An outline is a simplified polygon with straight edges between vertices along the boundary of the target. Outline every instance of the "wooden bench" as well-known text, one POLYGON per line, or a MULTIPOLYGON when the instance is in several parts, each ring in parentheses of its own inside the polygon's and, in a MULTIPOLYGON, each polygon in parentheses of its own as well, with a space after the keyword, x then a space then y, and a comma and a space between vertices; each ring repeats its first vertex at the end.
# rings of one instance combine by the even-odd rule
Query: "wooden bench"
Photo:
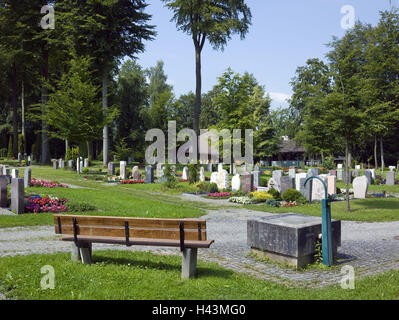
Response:
POLYGON ((149 246, 179 247, 182 252, 182 278, 190 278, 196 275, 197 255, 198 248, 208 248, 215 240, 207 240, 206 221, 197 219, 162 219, 111 217, 96 216, 54 215, 54 221, 55 233, 62 235, 60 241, 72 241, 72 260, 76 261, 81 260, 83 264, 91 264, 92 243, 120 244, 128 247, 138 245, 149 246))

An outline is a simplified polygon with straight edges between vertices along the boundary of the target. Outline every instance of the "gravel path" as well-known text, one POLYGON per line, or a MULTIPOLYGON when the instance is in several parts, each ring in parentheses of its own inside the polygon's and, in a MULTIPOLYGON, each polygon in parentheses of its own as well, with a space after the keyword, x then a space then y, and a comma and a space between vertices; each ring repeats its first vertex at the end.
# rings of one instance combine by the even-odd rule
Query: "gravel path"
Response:
MULTIPOLYGON (((268 216, 272 214, 238 208, 229 208, 221 210, 209 210, 207 215, 202 218, 207 219, 208 238, 216 240, 209 250, 199 250, 200 259, 216 262, 223 267, 236 271, 246 273, 262 279, 266 279, 294 286, 321 287, 330 284, 338 284, 342 277, 340 271, 342 265, 352 265, 355 269, 357 278, 399 268, 399 241, 393 238, 399 235, 399 222, 379 223, 365 223, 346 221, 342 221, 342 245, 338 250, 339 265, 330 269, 313 268, 303 271, 296 271, 290 268, 257 260, 249 256, 250 249, 247 245, 247 220, 255 217, 268 216)), ((0 256, 9 256, 39 253, 69 252, 71 244, 57 240, 53 227, 45 226, 38 227, 20 227, 0 229, 0 256)), ((179 249, 171 248, 133 247, 128 249, 124 246, 100 244, 93 244, 93 250, 113 249, 118 250, 149 250, 165 254, 179 254, 179 249)))

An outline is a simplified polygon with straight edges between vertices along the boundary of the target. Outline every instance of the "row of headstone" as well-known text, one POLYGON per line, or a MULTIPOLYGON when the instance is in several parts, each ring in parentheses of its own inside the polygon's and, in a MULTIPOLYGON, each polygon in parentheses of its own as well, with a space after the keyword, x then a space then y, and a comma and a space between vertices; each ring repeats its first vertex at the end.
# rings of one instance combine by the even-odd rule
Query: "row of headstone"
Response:
MULTIPOLYGON (((25 181, 21 178, 11 178, 11 210, 17 214, 23 214, 25 209, 24 198, 24 187, 25 181)), ((3 175, 0 178, 0 207, 5 209, 8 205, 7 194, 7 187, 9 183, 8 179, 3 175)))

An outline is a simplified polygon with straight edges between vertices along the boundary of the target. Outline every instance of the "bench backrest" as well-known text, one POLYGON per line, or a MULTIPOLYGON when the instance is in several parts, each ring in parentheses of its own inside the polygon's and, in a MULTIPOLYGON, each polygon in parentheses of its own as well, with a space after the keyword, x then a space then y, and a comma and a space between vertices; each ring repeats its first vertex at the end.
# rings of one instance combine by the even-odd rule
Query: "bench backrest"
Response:
POLYGON ((93 216, 69 215, 54 215, 54 225, 56 234, 93 236, 128 238, 163 239, 168 240, 180 240, 184 233, 184 240, 207 240, 206 225, 206 221, 198 219, 169 219, 147 218, 133 218, 115 217, 93 216))

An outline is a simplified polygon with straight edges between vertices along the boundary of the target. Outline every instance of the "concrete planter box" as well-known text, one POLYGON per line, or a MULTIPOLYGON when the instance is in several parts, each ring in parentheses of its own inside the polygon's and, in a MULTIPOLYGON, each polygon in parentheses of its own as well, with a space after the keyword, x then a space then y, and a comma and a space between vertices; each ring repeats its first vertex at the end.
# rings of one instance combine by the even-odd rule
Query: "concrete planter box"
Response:
MULTIPOLYGON (((322 232, 321 217, 318 217, 289 213, 284 214, 258 218, 247 221, 247 238, 248 244, 254 253, 261 257, 266 258, 282 263, 294 266, 297 268, 301 268, 309 264, 314 262, 315 248, 319 236, 322 232)), ((332 220, 332 228, 333 250, 334 256, 337 252, 337 247, 341 245, 341 220, 332 220)))

